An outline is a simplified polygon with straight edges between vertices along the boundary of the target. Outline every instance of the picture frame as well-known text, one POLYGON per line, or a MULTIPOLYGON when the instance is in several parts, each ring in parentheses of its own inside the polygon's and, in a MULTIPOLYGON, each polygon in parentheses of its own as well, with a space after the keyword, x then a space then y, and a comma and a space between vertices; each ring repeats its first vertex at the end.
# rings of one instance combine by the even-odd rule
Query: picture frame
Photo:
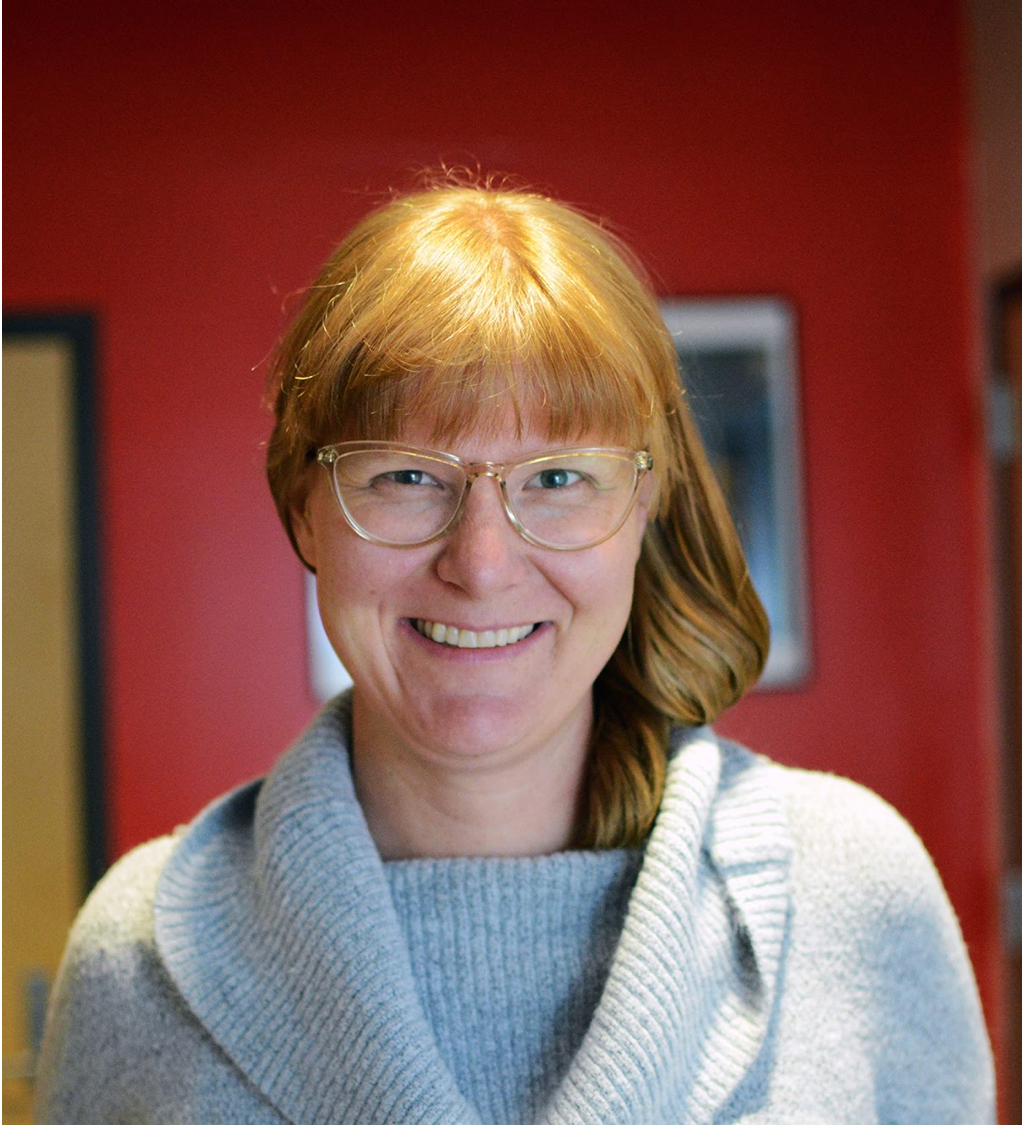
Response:
POLYGON ((674 341, 686 398, 726 498, 748 561, 752 579, 771 623, 771 647, 759 688, 795 686, 807 679, 810 669, 809 616, 795 314, 789 304, 774 297, 736 297, 732 298, 672 298, 661 301, 661 312, 674 341))

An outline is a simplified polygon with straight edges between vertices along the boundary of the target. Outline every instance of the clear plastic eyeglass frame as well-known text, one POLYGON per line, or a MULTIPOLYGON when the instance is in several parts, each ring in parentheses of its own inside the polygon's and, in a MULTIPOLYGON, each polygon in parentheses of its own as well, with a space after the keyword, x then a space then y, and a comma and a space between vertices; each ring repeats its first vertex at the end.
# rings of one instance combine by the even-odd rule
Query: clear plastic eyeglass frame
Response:
POLYGON ((542 548, 559 551, 576 551, 596 546, 608 540, 622 528, 634 506, 642 480, 653 467, 653 456, 646 451, 599 447, 571 447, 539 452, 517 461, 502 463, 487 462, 469 463, 453 454, 389 441, 351 441, 329 445, 316 450, 316 461, 329 471, 333 493, 344 518, 355 533, 365 540, 380 545, 399 548, 418 547, 437 541, 449 532, 461 516, 472 484, 481 477, 489 477, 498 482, 504 511, 509 521, 518 534, 529 543, 542 548), (405 542, 383 539, 369 533, 356 522, 345 504, 336 474, 336 466, 346 453, 372 450, 412 454, 459 469, 465 478, 462 492, 450 518, 437 532, 426 538, 405 542), (628 502, 613 527, 599 537, 582 543, 565 546, 548 542, 532 534, 524 527, 515 513, 509 496, 506 477, 522 466, 558 460, 567 454, 578 455, 610 455, 631 463, 634 473, 634 481, 628 502))

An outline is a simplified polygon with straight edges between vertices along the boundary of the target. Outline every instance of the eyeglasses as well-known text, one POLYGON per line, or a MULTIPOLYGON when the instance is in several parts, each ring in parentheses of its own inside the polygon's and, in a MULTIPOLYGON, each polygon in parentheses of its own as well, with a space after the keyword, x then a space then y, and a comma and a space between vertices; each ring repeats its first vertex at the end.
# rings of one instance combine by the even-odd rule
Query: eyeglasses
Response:
POLYGON ((317 450, 316 460, 330 471, 334 495, 347 522, 360 537, 385 546, 412 547, 436 541, 452 528, 462 512, 469 489, 480 476, 498 480, 504 508, 511 525, 528 543, 554 550, 579 550, 605 542, 621 528, 634 504, 640 482, 654 464, 648 452, 606 448, 574 448, 542 452, 519 461, 504 463, 469 463, 451 454, 389 442, 354 441, 330 445, 317 450))

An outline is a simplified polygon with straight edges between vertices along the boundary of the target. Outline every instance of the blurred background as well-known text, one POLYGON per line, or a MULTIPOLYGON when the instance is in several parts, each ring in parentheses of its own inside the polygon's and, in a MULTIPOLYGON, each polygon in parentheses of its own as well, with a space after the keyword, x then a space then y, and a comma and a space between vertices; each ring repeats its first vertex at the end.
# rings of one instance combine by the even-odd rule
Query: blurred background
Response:
POLYGON ((665 300, 766 299, 788 316, 795 521, 801 647, 795 673, 752 693, 719 727, 783 762, 846 774, 879 791, 911 821, 934 857, 962 923, 999 1060, 1003 1122, 1022 1122, 1019 715, 1022 698, 1022 483, 1016 404, 1022 366, 1022 9, 1007 0, 657 4, 600 15, 592 5, 358 5, 50 3, 9 4, 5 13, 4 543, 3 1120, 25 1117, 42 1005, 75 909, 102 870, 129 847, 191 819, 213 796, 265 770, 316 710, 301 571, 277 523, 263 475, 265 360, 301 292, 336 241, 370 208, 441 162, 505 174, 608 218, 642 256, 665 300))

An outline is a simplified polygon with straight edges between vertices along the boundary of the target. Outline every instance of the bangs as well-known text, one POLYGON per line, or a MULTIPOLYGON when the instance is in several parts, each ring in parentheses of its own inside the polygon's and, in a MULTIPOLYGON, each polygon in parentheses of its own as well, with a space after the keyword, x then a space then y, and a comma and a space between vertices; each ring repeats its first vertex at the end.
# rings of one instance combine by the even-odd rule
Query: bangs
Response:
POLYGON ((654 404, 642 401, 643 383, 628 366, 597 341, 571 340, 571 349, 552 338, 507 340, 491 344, 477 338, 467 357, 460 347, 449 354, 424 355, 432 340, 414 348, 419 365, 394 363, 394 352, 369 350, 352 366, 339 394, 330 396, 319 425, 319 442, 356 439, 399 440, 406 426, 426 420, 437 442, 450 442, 469 434, 494 434, 512 422, 517 438, 530 426, 546 433, 553 443, 574 442, 597 434, 603 443, 639 446, 648 439, 654 404))

